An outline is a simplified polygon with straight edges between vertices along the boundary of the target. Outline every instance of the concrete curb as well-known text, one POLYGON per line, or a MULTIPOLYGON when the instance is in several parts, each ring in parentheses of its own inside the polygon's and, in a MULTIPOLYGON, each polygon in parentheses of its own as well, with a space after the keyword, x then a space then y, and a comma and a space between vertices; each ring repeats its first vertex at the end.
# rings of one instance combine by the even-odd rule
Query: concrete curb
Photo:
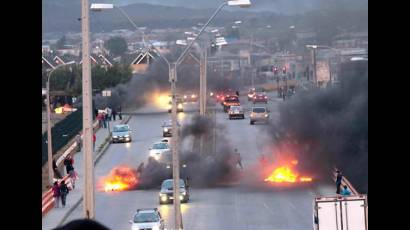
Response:
MULTIPOLYGON (((110 145, 111 144, 109 140, 111 138, 107 137, 103 143, 99 148, 100 150, 94 160, 94 167, 98 163, 100 159, 104 154, 110 145)), ((81 196, 79 200, 73 205, 63 217, 62 219, 57 226, 58 227, 59 227, 64 224, 64 223, 66 220, 71 214, 81 203, 83 199, 83 196, 81 196)), ((120 123, 122 124, 127 124, 131 118, 133 116, 131 115, 127 117, 129 118, 122 120, 124 121, 120 123)))

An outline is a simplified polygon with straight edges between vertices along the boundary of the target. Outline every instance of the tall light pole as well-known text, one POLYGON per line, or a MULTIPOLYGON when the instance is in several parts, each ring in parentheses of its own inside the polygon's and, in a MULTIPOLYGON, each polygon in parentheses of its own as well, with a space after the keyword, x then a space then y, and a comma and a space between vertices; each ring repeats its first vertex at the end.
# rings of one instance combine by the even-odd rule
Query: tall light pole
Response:
POLYGON ((48 180, 50 185, 53 183, 54 175, 53 167, 52 146, 51 123, 51 110, 50 105, 51 107, 50 100, 50 79, 55 70, 56 70, 64 66, 70 65, 76 62, 72 61, 58 66, 49 72, 46 84, 47 98, 47 134, 48 154, 48 180))
POLYGON ((89 0, 82 0, 82 15, 81 19, 82 25, 82 82, 83 106, 83 130, 84 146, 83 150, 84 158, 85 178, 84 183, 85 183, 84 190, 84 205, 83 207, 84 217, 88 219, 95 219, 94 181, 93 149, 93 144, 92 140, 93 134, 93 128, 92 123, 93 119, 92 114, 92 87, 91 68, 90 57, 89 16, 89 0))

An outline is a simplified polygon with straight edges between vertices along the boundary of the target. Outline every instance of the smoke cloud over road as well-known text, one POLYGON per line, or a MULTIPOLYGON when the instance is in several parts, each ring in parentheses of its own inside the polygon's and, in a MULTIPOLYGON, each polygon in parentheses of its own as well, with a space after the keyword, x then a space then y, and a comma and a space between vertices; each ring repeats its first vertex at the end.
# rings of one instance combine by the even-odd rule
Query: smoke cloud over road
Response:
POLYGON ((368 187, 368 84, 367 63, 352 63, 346 66, 347 71, 343 72, 340 77, 341 83, 340 87, 303 92, 288 101, 280 107, 280 118, 278 122, 270 125, 269 132, 274 143, 278 145, 288 145, 297 146, 295 150, 301 166, 308 171, 317 173, 328 177, 331 168, 335 166, 339 168, 357 188, 361 192, 367 193, 368 187))

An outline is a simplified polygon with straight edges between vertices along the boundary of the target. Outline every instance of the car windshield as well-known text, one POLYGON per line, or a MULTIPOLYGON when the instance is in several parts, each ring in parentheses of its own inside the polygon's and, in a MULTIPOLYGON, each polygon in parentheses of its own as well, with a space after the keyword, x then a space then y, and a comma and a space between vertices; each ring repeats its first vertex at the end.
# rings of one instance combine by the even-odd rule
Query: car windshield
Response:
POLYGON ((168 144, 164 143, 157 143, 153 145, 153 149, 168 149, 168 144))
POLYGON ((253 110, 252 111, 256 113, 262 113, 266 112, 266 109, 264 108, 253 108, 253 110))
POLYGON ((265 89, 263 88, 257 88, 256 87, 255 92, 265 92, 265 89))
POLYGON ((159 220, 159 218, 157 214, 153 212, 145 213, 146 212, 142 213, 137 213, 134 217, 134 223, 141 223, 154 222, 158 222, 159 220))
POLYGON ((241 111, 241 107, 239 106, 232 106, 229 108, 233 111, 241 111))
MULTIPOLYGON (((170 190, 173 189, 173 180, 167 180, 163 182, 161 187, 164 189, 170 190)), ((180 188, 184 188, 185 186, 185 184, 183 180, 181 178, 180 181, 180 188)))
POLYGON ((116 132, 124 132, 129 131, 129 130, 128 126, 114 126, 114 127, 113 131, 116 132))

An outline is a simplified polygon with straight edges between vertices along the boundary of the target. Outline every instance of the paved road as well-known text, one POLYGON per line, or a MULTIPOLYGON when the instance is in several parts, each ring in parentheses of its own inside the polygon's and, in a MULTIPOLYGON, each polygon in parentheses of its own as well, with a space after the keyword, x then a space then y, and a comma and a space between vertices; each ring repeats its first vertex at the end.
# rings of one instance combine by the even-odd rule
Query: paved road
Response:
MULTIPOLYGON (((333 195, 333 186, 329 184, 313 184, 304 187, 289 189, 282 189, 265 186, 260 187, 240 186, 202 189, 191 188, 191 201, 187 204, 182 204, 183 221, 185 229, 236 229, 240 230, 251 229, 273 229, 277 230, 284 229, 312 229, 312 200, 317 195, 333 195)), ((114 192, 115 193, 96 192, 96 219, 112 229, 130 229, 128 222, 137 208, 149 208, 158 207, 165 220, 167 230, 173 227, 173 205, 158 205, 158 190, 114 192)), ((136 167, 139 163, 147 159, 149 146, 162 138, 160 124, 170 118, 169 113, 147 115, 139 114, 134 116, 129 123, 134 132, 133 142, 129 144, 112 144, 105 155, 97 166, 95 174, 97 179, 102 176, 107 175, 112 168, 120 164, 125 164, 136 167)), ((217 112, 217 122, 225 125, 228 134, 232 143, 242 155, 244 167, 250 167, 256 162, 259 155, 268 142, 264 134, 264 125, 250 125, 248 113, 246 120, 228 120, 225 113, 217 112)), ((274 98, 269 104, 274 120, 278 116, 277 107, 280 102, 274 98)), ((66 221, 81 217, 82 210, 81 204, 66 221)), ((180 114, 180 122, 189 122, 193 114, 180 114)), ((250 107, 249 103, 244 107, 250 107)))

